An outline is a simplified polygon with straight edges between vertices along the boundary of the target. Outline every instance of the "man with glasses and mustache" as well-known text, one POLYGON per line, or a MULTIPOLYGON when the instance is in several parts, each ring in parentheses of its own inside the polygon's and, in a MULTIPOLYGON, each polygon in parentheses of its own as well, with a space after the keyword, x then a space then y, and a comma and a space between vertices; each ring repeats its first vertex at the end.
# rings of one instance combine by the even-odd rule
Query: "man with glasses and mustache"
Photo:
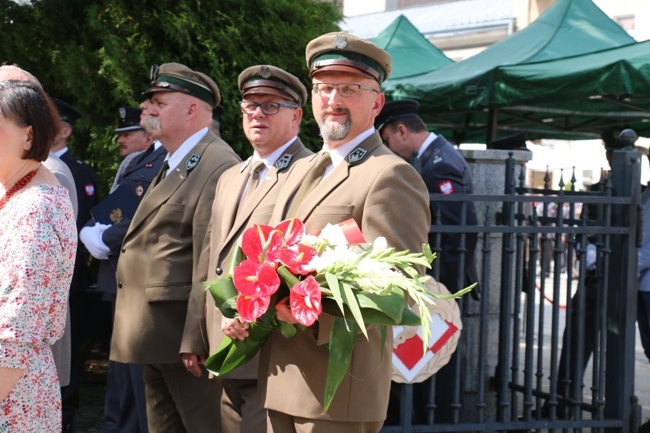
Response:
MULTIPOLYGON (((373 125, 386 100, 379 86, 391 73, 391 58, 383 49, 367 41, 345 33, 336 32, 323 35, 311 41, 306 48, 306 59, 312 81, 312 107, 323 141, 322 150, 312 157, 299 160, 289 173, 277 199, 271 225, 291 216, 304 221, 307 233, 315 233, 329 223, 336 224, 353 218, 369 242, 383 235, 391 248, 420 252, 427 239, 430 220, 427 189, 418 173, 408 164, 385 147, 373 125), (325 169, 320 181, 306 182, 317 170, 325 169), (318 184, 310 192, 303 185, 318 184)), ((278 332, 274 332, 265 343, 260 358, 260 392, 263 404, 268 411, 268 432, 279 433, 335 433, 379 432, 386 416, 391 374, 392 335, 390 331, 383 342, 380 328, 368 325, 368 339, 361 333, 357 336, 349 370, 339 388, 328 411, 323 413, 323 401, 328 362, 328 345, 334 317, 324 313, 314 325, 298 332, 292 339, 286 339, 278 332)), ((294 323, 288 306, 278 305, 278 319, 294 323)), ((225 334, 235 338, 246 337, 246 329, 234 327, 225 334)))
MULTIPOLYGON (((235 242, 239 242, 242 232, 253 224, 268 224, 278 191, 276 187, 296 160, 312 155, 297 136, 302 118, 302 107, 307 99, 307 90, 297 77, 273 65, 256 65, 246 69, 239 75, 238 84, 243 99, 239 104, 242 114, 243 129, 254 150, 253 156, 225 172, 218 182, 209 226, 195 278, 195 285, 188 307, 181 353, 186 368, 197 377, 203 375, 199 365, 218 348, 223 338, 222 327, 232 327, 234 321, 223 317, 209 295, 207 300, 203 284, 205 280, 214 280, 223 275, 223 269, 228 269, 229 255, 235 242), (209 347, 203 341, 207 334, 209 347), (203 311, 196 311, 199 305, 203 311)), ((221 410, 222 433, 266 433, 266 411, 260 405, 258 391, 258 356, 239 368, 220 377, 223 387, 221 410)))
POLYGON ((209 380, 207 373, 198 378, 187 372, 179 352, 194 274, 210 218, 216 184, 221 174, 241 161, 230 146, 209 130, 212 120, 212 109, 220 103, 220 92, 215 82, 208 76, 177 63, 167 63, 154 70, 150 87, 143 93, 147 100, 142 103, 141 126, 168 151, 168 155, 137 208, 123 242, 117 269, 117 296, 110 353, 110 361, 144 364, 144 375, 148 429, 150 433, 211 433, 217 430, 220 422, 219 399, 221 388, 219 380, 209 380))

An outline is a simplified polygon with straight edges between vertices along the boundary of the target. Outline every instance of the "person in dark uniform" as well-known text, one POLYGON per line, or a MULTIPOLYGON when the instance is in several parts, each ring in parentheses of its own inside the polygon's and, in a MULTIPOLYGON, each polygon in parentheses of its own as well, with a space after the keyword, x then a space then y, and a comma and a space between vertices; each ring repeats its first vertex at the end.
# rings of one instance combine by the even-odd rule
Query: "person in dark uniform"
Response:
MULTIPOLYGON (((70 293, 69 301, 71 317, 71 336, 72 340, 70 385, 62 387, 63 431, 73 431, 73 420, 79 405, 79 380, 83 362, 82 345, 85 335, 85 330, 91 329, 85 325, 87 310, 87 294, 91 281, 90 271, 88 265, 89 255, 86 249, 79 242, 70 293)), ((87 164, 75 156, 68 148, 68 142, 72 135, 75 122, 82 115, 75 107, 57 98, 52 98, 57 108, 61 122, 61 129, 52 146, 52 152, 62 160, 69 168, 72 173, 76 185, 78 204, 77 229, 81 230, 90 216, 90 211, 98 202, 98 179, 94 170, 87 164)))
MULTIPOLYGON (((558 367, 557 389, 559 401, 557 409, 557 417, 561 419, 572 419, 575 415, 576 407, 566 401, 581 401, 576 396, 576 389, 581 392, 584 385, 584 373, 589 362, 597 347, 601 330, 599 326, 601 305, 600 295, 604 293, 602 288, 604 271, 604 263, 597 246, 603 242, 601 235, 593 235, 588 236, 585 261, 586 275, 584 286, 578 286, 567 309, 567 323, 563 332, 562 345, 558 367), (584 297, 584 307, 583 312, 580 303, 580 297, 584 297), (578 363, 580 356, 582 362, 578 363)), ((609 129, 600 134, 606 153, 604 153, 611 169, 614 151, 633 148, 635 139, 629 140, 617 130, 609 129)), ((604 225, 604 210, 600 204, 593 203, 584 206, 583 210, 586 214, 588 224, 604 225)), ((601 179, 589 187, 589 191, 600 192, 606 191, 611 171, 603 171, 601 179)), ((542 416, 548 416, 550 406, 547 400, 542 408, 542 416)), ((581 249, 578 242, 577 248, 581 249)))
MULTIPOLYGON (((167 153, 159 141, 153 141, 152 136, 141 128, 140 123, 141 109, 133 107, 120 107, 119 112, 119 124, 115 131, 118 135, 119 155, 125 158, 118 169, 108 200, 123 200, 121 194, 129 194, 128 200, 134 199, 135 203, 139 204, 144 194, 161 167, 167 153)), ((105 401, 104 422, 102 428, 103 433, 123 432, 136 433, 147 433, 146 405, 144 391, 143 368, 142 364, 127 364, 109 361, 105 401)), ((115 308, 117 285, 115 273, 123 239, 133 216, 124 214, 120 220, 112 224, 103 224, 90 219, 80 233, 80 239, 95 259, 99 260, 97 290, 103 293, 103 299, 110 303, 113 313, 115 308)))
MULTIPOLYGON (((405 99, 387 102, 375 121, 375 126, 387 146, 396 154, 409 162, 420 172, 430 194, 473 194, 472 176, 468 165, 458 150, 443 137, 428 131, 425 124, 417 113, 419 104, 416 100, 405 99)), ((432 250, 438 253, 430 273, 453 293, 479 281, 474 257, 477 241, 477 233, 442 233, 438 240, 435 234, 429 233, 429 240, 432 250), (435 267, 439 267, 439 275, 434 274, 435 267)), ((436 406, 435 419, 437 423, 451 423, 457 420, 451 406, 456 399, 452 394, 456 380, 462 377, 455 353, 447 364, 436 373, 436 406)), ((430 202, 432 225, 477 225, 476 211, 472 202, 468 200, 464 216, 461 202, 436 201, 433 197, 430 202)), ((414 423, 427 424, 426 401, 430 384, 428 380, 414 387, 414 423)), ((395 423, 399 418, 399 387, 394 383, 387 422, 395 423)), ((456 402, 462 404, 463 380, 456 402)), ((471 294, 476 300, 478 292, 475 288, 471 294)))

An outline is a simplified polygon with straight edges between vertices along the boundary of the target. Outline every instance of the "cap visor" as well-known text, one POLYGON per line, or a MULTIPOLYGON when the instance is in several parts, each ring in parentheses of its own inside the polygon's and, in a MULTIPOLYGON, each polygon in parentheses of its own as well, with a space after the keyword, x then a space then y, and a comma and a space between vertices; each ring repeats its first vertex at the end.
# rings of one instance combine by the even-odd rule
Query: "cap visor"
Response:
POLYGON ((138 125, 139 126, 134 125, 134 126, 123 127, 121 128, 117 128, 113 131, 117 133, 122 132, 137 130, 141 130, 143 129, 142 127, 138 125))
POLYGON ((299 103, 286 93, 274 88, 268 87, 255 87, 253 88, 246 89, 242 96, 244 98, 249 95, 271 95, 278 96, 284 99, 292 102, 299 103))
POLYGON ((357 68, 351 66, 343 65, 332 64, 325 66, 312 70, 309 77, 313 77, 320 73, 327 72, 341 72, 355 74, 377 81, 375 77, 357 68))

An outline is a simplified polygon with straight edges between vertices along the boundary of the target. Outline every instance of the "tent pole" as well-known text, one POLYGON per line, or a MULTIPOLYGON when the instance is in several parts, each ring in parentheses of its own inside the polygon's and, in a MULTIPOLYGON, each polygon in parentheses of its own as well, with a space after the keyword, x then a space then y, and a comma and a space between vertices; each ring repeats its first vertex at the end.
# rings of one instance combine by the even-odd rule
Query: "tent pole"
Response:
POLYGON ((497 127, 498 109, 489 109, 488 115, 488 119, 486 131, 486 144, 492 142, 496 137, 497 127))

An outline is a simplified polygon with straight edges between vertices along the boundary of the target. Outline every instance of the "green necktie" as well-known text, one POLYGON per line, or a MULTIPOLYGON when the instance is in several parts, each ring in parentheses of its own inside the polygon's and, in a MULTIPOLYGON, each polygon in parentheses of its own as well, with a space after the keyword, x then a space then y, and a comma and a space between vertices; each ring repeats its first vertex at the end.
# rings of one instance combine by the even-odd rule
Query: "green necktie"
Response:
POLYGON ((162 165, 160 170, 157 175, 152 185, 152 188, 156 186, 166 177, 169 166, 168 160, 165 160, 162 165))
POLYGON ((324 152, 321 157, 320 160, 316 165, 307 175, 296 193, 288 211, 286 217, 290 218, 294 216, 298 208, 302 202, 315 187, 320 183, 323 178, 327 168, 331 163, 331 157, 328 152, 324 152))

